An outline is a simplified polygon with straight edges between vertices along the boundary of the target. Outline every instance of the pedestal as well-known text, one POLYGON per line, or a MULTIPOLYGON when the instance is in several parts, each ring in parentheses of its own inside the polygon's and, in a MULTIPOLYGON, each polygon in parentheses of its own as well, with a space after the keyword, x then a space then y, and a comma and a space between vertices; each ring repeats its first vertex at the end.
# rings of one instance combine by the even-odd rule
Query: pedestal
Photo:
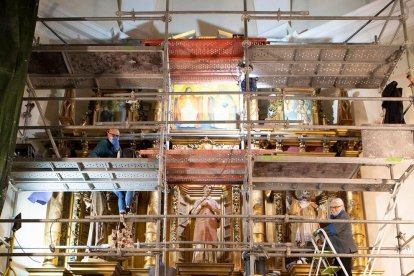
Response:
POLYGON ((74 275, 65 268, 61 267, 55 267, 53 268, 26 268, 26 272, 27 271, 29 276, 70 276, 74 275))
MULTIPOLYGON (((364 270, 353 270, 352 272, 353 276, 363 276, 364 274, 364 270)), ((369 275, 378 276, 379 276, 383 275, 384 271, 375 271, 375 270, 369 275)))
POLYGON ((183 276, 191 276, 195 275, 202 276, 231 276, 234 268, 234 264, 220 263, 176 263, 177 274, 183 276))
POLYGON ((129 271, 131 276, 148 276, 149 274, 148 268, 131 268, 127 271, 129 271))
POLYGON ((293 265, 289 265, 288 271, 288 275, 293 276, 309 276, 310 264, 291 264, 293 265))
POLYGON ((96 275, 103 276, 121 276, 124 271, 121 266, 118 262, 68 262, 71 271, 76 275, 91 275, 98 276, 96 275))

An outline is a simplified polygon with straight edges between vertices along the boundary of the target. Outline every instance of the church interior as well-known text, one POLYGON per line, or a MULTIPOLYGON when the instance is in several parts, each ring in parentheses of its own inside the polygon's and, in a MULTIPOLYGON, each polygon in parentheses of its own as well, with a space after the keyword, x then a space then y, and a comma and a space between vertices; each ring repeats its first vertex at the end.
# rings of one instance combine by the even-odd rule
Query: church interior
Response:
POLYGON ((331 262, 351 257, 353 275, 414 275, 414 216, 412 210, 414 155, 414 69, 413 64, 414 0, 280 0, 209 0, 99 0, 4 0, 0 36, 3 49, 0 60, 0 174, 0 274, 26 276, 215 275, 352 275, 331 262), (342 253, 330 248, 328 235, 322 230, 331 223, 330 202, 339 197, 350 219, 337 223, 350 225, 357 252, 342 253), (103 142, 117 150, 115 155, 94 155, 103 142))

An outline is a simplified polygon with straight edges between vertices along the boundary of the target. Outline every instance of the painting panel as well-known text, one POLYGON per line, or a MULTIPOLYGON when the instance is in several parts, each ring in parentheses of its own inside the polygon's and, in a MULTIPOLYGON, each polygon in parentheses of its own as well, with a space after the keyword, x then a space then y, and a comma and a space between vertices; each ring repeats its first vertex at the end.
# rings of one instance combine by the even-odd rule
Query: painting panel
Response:
POLYGON ((233 130, 237 129, 237 123, 227 121, 235 121, 239 116, 240 99, 239 95, 219 94, 204 95, 190 94, 195 91, 199 92, 228 91, 238 91, 239 87, 234 83, 215 83, 211 84, 186 84, 174 85, 174 91, 178 94, 181 92, 186 92, 186 94, 174 96, 172 100, 173 105, 172 110, 173 110, 172 119, 177 122, 171 127, 174 129, 188 129, 186 130, 197 129, 224 130, 233 130), (180 121, 187 121, 181 123, 180 121))
POLYGON ((312 100, 285 100, 284 103, 284 119, 287 120, 298 120, 303 121, 303 124, 313 124, 313 119, 312 108, 313 104, 312 100))

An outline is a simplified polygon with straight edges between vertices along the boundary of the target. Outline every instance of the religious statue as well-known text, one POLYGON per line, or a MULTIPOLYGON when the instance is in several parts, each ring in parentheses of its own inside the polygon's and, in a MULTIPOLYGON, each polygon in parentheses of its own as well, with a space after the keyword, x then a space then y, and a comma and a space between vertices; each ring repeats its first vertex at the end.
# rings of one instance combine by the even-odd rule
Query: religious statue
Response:
MULTIPOLYGON (((343 125, 352 125, 353 123, 353 118, 351 108, 351 104, 349 100, 342 100, 338 101, 338 124, 343 125)), ((341 97, 348 97, 348 94, 346 90, 341 89, 340 94, 341 97)))
MULTIPOLYGON (((300 216, 307 219, 323 218, 327 216, 325 215, 316 203, 311 201, 312 197, 312 192, 305 190, 299 190, 295 192, 296 199, 295 196, 291 198, 289 213, 291 215, 300 216)), ((291 223, 291 241, 297 243, 298 246, 304 246, 312 240, 313 234, 316 230, 320 228, 318 223, 310 223, 291 223)))
POLYGON ((264 120, 284 120, 283 101, 281 100, 271 100, 269 104, 267 118, 264 120))
MULTIPOLYGON (((88 234, 87 245, 92 246, 96 246, 108 243, 108 236, 110 233, 109 227, 107 223, 101 222, 99 220, 90 223, 89 233, 88 234)), ((110 214, 107 202, 107 197, 105 192, 91 192, 90 199, 85 203, 90 209, 90 216, 101 216, 110 214)), ((90 258, 85 257, 85 262, 90 258)))
MULTIPOLYGON (((220 218, 210 217, 211 218, 203 217, 197 217, 195 221, 195 225, 193 239, 194 242, 200 241, 205 242, 218 242, 217 230, 220 226, 220 218)), ((210 197, 212 187, 210 185, 206 185, 203 189, 204 196, 196 201, 193 208, 190 212, 190 214, 203 215, 217 215, 221 213, 221 210, 219 205, 215 200, 210 197)), ((216 262, 216 256, 215 252, 211 251, 194 251, 193 256, 193 263, 212 263, 216 262)), ((212 244, 200 244, 194 243, 196 249, 206 249, 216 247, 212 244)))
POLYGON ((75 96, 75 90, 71 88, 69 88, 65 90, 64 98, 69 98, 62 102, 59 118, 60 122, 64 125, 74 125, 74 114, 75 102, 72 98, 76 97, 75 96))

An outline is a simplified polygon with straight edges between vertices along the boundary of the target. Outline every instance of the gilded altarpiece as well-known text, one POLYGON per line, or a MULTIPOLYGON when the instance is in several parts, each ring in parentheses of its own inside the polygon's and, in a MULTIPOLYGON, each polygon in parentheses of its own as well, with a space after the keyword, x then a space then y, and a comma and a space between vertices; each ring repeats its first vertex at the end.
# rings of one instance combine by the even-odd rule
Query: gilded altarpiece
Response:
MULTIPOLYGON (((71 246, 76 246, 86 244, 87 238, 87 229, 85 229, 84 224, 75 221, 75 222, 71 223, 68 230, 68 240, 67 244, 71 246)), ((71 200, 71 212, 70 217, 73 219, 81 219, 85 217, 86 211, 85 198, 89 197, 83 192, 73 192, 71 200)), ((67 258, 67 262, 80 261, 76 256, 71 256, 67 258)), ((69 252, 77 252, 77 249, 70 249, 69 252)))
MULTIPOLYGON (((170 247, 177 248, 190 248, 192 244, 174 244, 175 242, 184 241, 192 241, 195 219, 181 218, 176 219, 171 219, 169 225, 169 240, 173 243, 170 247)), ((241 214, 241 190, 240 186, 224 186, 221 191, 222 197, 213 196, 220 205, 222 210, 222 214, 226 215, 241 214)), ((189 195, 188 188, 183 186, 181 187, 176 186, 172 188, 171 203, 169 210, 170 214, 181 215, 189 214, 193 206, 192 205, 199 196, 189 195)), ((241 219, 227 218, 222 218, 218 233, 219 241, 230 242, 242 242, 241 219)), ((230 252, 227 251, 217 252, 217 263, 233 263, 236 271, 241 269, 242 264, 240 251, 230 252)), ((173 266, 177 263, 187 263, 191 262, 193 253, 192 251, 174 251, 169 253, 169 266, 173 266)), ((224 248, 224 245, 219 245, 218 248, 224 248)), ((237 247, 235 244, 231 247, 237 247)))

